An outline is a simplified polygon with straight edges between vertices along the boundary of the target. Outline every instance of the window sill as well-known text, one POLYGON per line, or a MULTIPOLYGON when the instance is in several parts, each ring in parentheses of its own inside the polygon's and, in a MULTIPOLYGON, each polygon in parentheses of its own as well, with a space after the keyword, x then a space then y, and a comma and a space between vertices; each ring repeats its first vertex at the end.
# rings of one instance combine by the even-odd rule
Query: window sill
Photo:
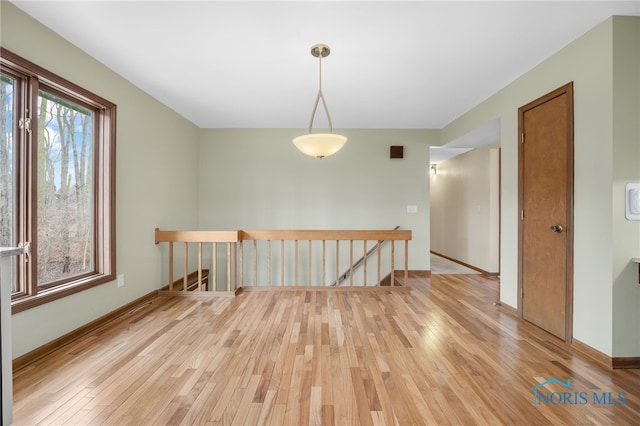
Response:
POLYGON ((62 298, 105 283, 115 280, 115 274, 107 275, 95 275, 71 282, 67 284, 44 290, 40 290, 38 294, 34 295, 27 295, 14 299, 11 304, 12 310, 12 314, 16 314, 30 309, 62 298))

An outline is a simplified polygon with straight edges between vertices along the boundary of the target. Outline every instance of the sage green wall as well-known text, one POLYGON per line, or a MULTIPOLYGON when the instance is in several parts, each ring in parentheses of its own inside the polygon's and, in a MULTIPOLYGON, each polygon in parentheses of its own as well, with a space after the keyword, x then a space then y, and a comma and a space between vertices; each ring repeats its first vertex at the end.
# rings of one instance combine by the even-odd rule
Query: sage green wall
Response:
POLYGON ((426 130, 366 130, 352 129, 335 131, 347 136, 349 140, 339 154, 319 160, 302 154, 292 143, 292 138, 306 132, 301 129, 210 129, 201 131, 199 192, 200 206, 200 228, 216 230, 235 229, 391 229, 397 225, 413 231, 413 238, 409 246, 409 269, 429 270, 429 144, 439 144, 439 132, 426 130), (389 145, 404 145, 404 159, 389 159, 389 145), (407 205, 418 205, 418 214, 407 214, 407 205))
POLYGON ((510 306, 517 307, 518 161, 517 109, 521 106, 569 82, 574 81, 574 128, 575 132, 574 209, 574 338, 610 356, 640 356, 638 340, 637 299, 640 286, 629 286, 633 279, 629 271, 629 259, 638 255, 638 225, 625 223, 619 191, 621 183, 613 183, 614 167, 616 175, 637 176, 638 161, 627 159, 627 154, 637 159, 638 140, 637 111, 638 73, 624 68, 627 62, 620 57, 634 49, 637 55, 640 41, 631 28, 636 28, 639 17, 612 17, 567 46, 484 102, 459 118, 442 130, 443 144, 496 117, 501 118, 502 146, 501 266, 501 300, 510 306), (632 299, 621 303, 613 298, 613 285, 619 279, 623 282, 621 294, 632 295, 632 299), (613 322, 614 310, 617 316, 637 322, 624 328, 613 322), (630 106, 634 118, 619 118, 618 113, 630 106), (631 95, 622 98, 621 94, 631 81, 631 95), (623 80, 614 86, 614 63, 617 78, 624 74, 623 80), (623 122, 614 127, 614 118, 623 122), (616 329, 615 350, 613 335, 614 325, 616 329))
POLYGON ((195 228, 197 224, 197 171, 194 166, 198 161, 198 128, 25 14, 10 3, 2 1, 1 6, 1 46, 117 104, 117 170, 116 175, 117 273, 125 275, 125 285, 118 289, 115 282, 110 282, 45 305, 13 315, 13 357, 20 356, 132 301, 159 288, 162 265, 159 254, 160 248, 154 245, 154 228, 195 228))
POLYGON ((630 262, 630 257, 640 257, 640 221, 625 221, 625 185, 630 182, 640 182, 640 19, 636 18, 619 17, 614 19, 613 36, 613 180, 612 205, 613 233, 613 355, 617 357, 640 357, 640 285, 638 281, 638 265, 630 262))

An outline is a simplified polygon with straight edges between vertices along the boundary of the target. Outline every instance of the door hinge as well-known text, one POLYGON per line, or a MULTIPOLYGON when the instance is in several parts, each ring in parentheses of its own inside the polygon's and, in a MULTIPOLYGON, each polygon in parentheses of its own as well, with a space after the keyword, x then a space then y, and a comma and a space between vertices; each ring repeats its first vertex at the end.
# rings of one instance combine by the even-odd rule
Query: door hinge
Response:
POLYGON ((525 140, 525 138, 524 133, 521 133, 521 143, 524 144, 525 140))
POLYGON ((524 219, 524 210, 521 210, 521 221, 525 220, 524 219))
POLYGON ((31 132, 31 118, 23 118, 19 119, 19 128, 28 132, 31 132))

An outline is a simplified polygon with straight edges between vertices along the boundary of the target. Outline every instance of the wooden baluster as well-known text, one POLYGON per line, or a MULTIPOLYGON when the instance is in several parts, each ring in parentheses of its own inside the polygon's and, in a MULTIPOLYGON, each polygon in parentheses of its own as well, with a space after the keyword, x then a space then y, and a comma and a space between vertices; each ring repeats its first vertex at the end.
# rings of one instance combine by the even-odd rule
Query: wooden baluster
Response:
MULTIPOLYGON (((227 241, 227 292, 231 291, 230 290, 231 280, 231 243, 227 241)), ((237 253, 237 250, 234 251, 237 253)))
POLYGON ((312 280, 312 258, 313 260, 312 251, 312 242, 310 239, 308 242, 308 279, 307 286, 311 286, 312 280))
POLYGON ((237 288, 238 277, 239 275, 239 279, 240 285, 244 287, 244 242, 239 240, 239 244, 234 242, 234 289, 237 288), (238 255, 238 250, 240 254, 238 255))
POLYGON ((187 286, 188 278, 187 280, 188 270, 188 244, 186 241, 184 244, 184 252, 183 273, 183 290, 181 291, 185 291, 187 290, 187 286))
POLYGON ((350 280, 349 285, 350 287, 353 286, 353 240, 350 240, 350 270, 349 268, 350 274, 350 280))
POLYGON ((294 281, 296 288, 298 285, 298 261, 299 263, 298 256, 298 239, 294 240, 294 274, 295 276, 294 281))
POLYGON ((241 266, 238 266, 243 264, 243 242, 242 241, 238 242, 230 243, 233 252, 232 263, 233 289, 238 288, 238 282, 240 282, 242 286, 244 282, 243 279, 243 270, 241 266))
POLYGON ((198 242, 198 292, 201 292, 202 290, 201 286, 202 282, 202 242, 198 242))
POLYGON ((284 264, 285 264, 284 260, 285 256, 284 249, 284 240, 281 240, 281 286, 284 286, 284 264))
POLYGON ((173 291, 174 273, 174 268, 173 264, 174 260, 174 256, 173 249, 174 251, 173 242, 169 242, 169 291, 173 291))
POLYGON ((363 284, 365 288, 367 285, 367 253, 367 240, 363 240, 363 245, 364 261, 363 268, 364 276, 364 280, 363 284))
POLYGON ((271 287, 271 240, 268 240, 267 243, 267 286, 271 287))
POLYGON ((217 243, 213 242, 212 245, 212 276, 211 274, 212 291, 216 292, 217 290, 217 243))
POLYGON ((322 286, 326 286, 326 240, 322 240, 322 286))
POLYGON ((254 280, 254 284, 253 282, 254 287, 257 287, 257 240, 253 240, 253 252, 254 280))
POLYGON ((395 241, 391 239, 391 286, 395 286, 395 257, 394 259, 395 253, 395 241))
POLYGON ((377 245, 377 286, 381 286, 381 244, 380 240, 378 240, 377 245))
POLYGON ((339 240, 336 240, 336 280, 335 282, 336 286, 340 286, 339 273, 339 240))
POLYGON ((408 247, 409 241, 407 240, 405 240, 405 264, 404 279, 404 283, 405 287, 408 286, 408 247))

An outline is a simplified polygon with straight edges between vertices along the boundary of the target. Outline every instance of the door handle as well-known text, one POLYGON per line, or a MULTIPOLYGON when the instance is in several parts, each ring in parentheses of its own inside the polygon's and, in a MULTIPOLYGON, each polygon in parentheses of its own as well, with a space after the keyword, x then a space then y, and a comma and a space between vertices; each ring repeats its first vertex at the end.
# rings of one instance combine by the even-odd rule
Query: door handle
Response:
POLYGON ((564 229, 565 228, 561 225, 554 225, 550 227, 550 229, 551 231, 557 233, 561 233, 564 229))

